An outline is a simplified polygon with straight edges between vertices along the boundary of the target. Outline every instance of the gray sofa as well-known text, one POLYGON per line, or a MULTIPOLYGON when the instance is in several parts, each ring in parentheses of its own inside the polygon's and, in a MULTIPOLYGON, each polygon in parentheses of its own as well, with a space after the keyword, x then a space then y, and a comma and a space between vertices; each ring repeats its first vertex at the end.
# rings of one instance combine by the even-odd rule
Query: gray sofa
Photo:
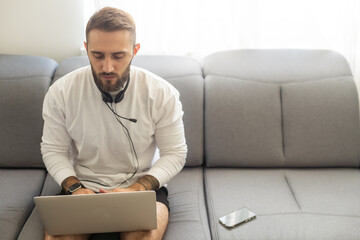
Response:
MULTIPOLYGON (((169 225, 164 239, 300 239, 360 239, 360 155, 359 102, 357 91, 348 64, 342 56, 334 52, 322 50, 233 50, 214 54, 204 58, 202 63, 190 58, 170 56, 136 56, 132 64, 148 69, 172 83, 180 92, 184 110, 185 131, 189 150, 186 166, 168 185, 171 212, 169 225), (255 220, 230 230, 219 224, 218 218, 246 206, 258 215, 255 220)), ((43 228, 32 199, 38 195, 50 195, 58 193, 60 188, 46 172, 40 154, 40 144, 42 129, 41 111, 43 98, 50 84, 60 77, 75 69, 88 64, 87 57, 72 57, 58 65, 54 60, 40 57, 0 55, 0 127, 1 131, 0 140, 0 240, 15 239, 30 240, 43 239, 43 228)), ((113 235, 102 235, 103 239, 111 239, 113 235)))

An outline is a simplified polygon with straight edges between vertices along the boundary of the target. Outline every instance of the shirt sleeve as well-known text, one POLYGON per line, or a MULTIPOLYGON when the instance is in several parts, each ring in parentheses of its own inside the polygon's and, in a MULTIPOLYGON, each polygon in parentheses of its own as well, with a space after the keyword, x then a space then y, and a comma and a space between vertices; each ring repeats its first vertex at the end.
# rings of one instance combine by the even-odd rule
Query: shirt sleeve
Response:
POLYGON ((72 163, 70 159, 70 151, 71 139, 66 129, 64 96, 59 86, 52 85, 44 98, 43 111, 44 125, 41 146, 41 151, 44 163, 49 173, 60 186, 63 180, 70 176, 76 176, 76 174, 72 163))
POLYGON ((164 185, 172 178, 179 173, 185 164, 187 152, 187 147, 185 137, 183 119, 182 120, 183 114, 182 105, 179 99, 179 94, 177 90, 172 87, 163 92, 158 95, 157 101, 154 105, 155 109, 153 109, 154 113, 155 131, 155 139, 160 153, 160 157, 149 170, 148 174, 153 176, 160 182, 160 187, 164 185))

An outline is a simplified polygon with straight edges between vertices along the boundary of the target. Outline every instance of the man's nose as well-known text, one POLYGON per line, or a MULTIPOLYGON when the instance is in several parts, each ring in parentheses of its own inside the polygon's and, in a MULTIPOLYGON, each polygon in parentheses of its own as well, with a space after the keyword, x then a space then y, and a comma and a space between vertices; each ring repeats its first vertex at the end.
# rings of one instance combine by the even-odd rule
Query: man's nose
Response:
POLYGON ((114 66, 112 60, 110 58, 106 58, 104 61, 103 66, 103 72, 108 73, 113 72, 114 68, 114 66))

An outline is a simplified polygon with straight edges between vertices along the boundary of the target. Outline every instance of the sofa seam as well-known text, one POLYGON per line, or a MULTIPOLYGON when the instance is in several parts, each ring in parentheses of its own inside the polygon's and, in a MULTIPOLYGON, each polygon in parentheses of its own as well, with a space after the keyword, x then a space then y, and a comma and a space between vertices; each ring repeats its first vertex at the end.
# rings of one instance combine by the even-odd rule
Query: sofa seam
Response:
MULTIPOLYGON (((218 235, 219 236, 217 227, 212 222, 211 217, 212 216, 215 216, 213 202, 213 198, 212 200, 211 194, 206 194, 207 204, 209 214, 208 219, 210 231, 210 237, 213 239, 218 239, 218 235), (211 212, 211 216, 210 215, 211 212)), ((206 169, 204 169, 204 184, 206 189, 211 190, 209 184, 207 183, 205 174, 207 174, 206 171, 206 169)))
MULTIPOLYGON (((198 211, 198 213, 200 217, 201 225, 204 235, 205 237, 206 235, 205 230, 204 228, 202 216, 201 211, 199 206, 198 211)), ((200 199, 201 194, 198 194, 197 193, 198 200, 197 198, 198 202, 199 203, 201 202, 200 199)), ((204 202, 205 200, 206 199, 204 195, 205 195, 204 185, 203 186, 203 194, 202 194, 204 198, 204 202)), ((203 182, 202 180, 203 184, 204 184, 204 171, 203 173, 203 182)), ((198 193, 199 193, 199 189, 200 190, 198 186, 198 193)), ((206 207, 205 205, 205 209, 206 211, 206 207)), ((206 213, 207 215, 207 210, 206 213)), ((205 203, 206 205, 206 202, 205 203)))
MULTIPOLYGON (((42 182, 44 181, 45 181, 46 174, 45 173, 44 180, 42 181, 42 179, 40 176, 38 179, 36 186, 40 185, 41 181, 42 182)), ((32 192, 32 196, 35 196, 36 190, 36 188, 34 188, 32 192)), ((33 201, 29 201, 27 205, 26 204, 26 209, 31 203, 35 203, 33 201)), ((41 194, 42 187, 41 186, 40 193, 41 194)))
POLYGON ((292 188, 289 182, 286 174, 286 170, 284 170, 284 174, 285 180, 288 186, 295 201, 295 202, 297 205, 301 213, 303 213, 302 209, 298 201, 292 188))
POLYGON ((287 166, 286 165, 285 150, 285 137, 284 128, 285 130, 284 123, 284 113, 283 100, 282 85, 279 85, 280 95, 280 100, 281 116, 281 128, 282 140, 282 144, 283 160, 283 167, 287 166))

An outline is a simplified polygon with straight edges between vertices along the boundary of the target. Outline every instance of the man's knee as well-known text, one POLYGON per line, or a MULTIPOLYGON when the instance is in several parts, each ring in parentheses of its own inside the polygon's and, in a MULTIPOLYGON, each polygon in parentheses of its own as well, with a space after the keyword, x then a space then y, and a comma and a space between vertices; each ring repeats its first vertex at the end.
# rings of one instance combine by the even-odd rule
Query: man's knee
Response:
POLYGON ((157 229, 145 231, 129 232, 127 232, 121 233, 121 238, 122 240, 141 239, 162 239, 163 236, 166 230, 169 218, 169 211, 166 205, 160 202, 156 202, 157 216, 157 229))
MULTIPOLYGON (((166 205, 160 202, 156 202, 157 212, 157 221, 158 227, 160 223, 160 225, 165 225, 165 229, 166 228, 168 223, 169 217, 169 210, 166 205)), ((164 226, 160 226, 162 227, 164 226)))

